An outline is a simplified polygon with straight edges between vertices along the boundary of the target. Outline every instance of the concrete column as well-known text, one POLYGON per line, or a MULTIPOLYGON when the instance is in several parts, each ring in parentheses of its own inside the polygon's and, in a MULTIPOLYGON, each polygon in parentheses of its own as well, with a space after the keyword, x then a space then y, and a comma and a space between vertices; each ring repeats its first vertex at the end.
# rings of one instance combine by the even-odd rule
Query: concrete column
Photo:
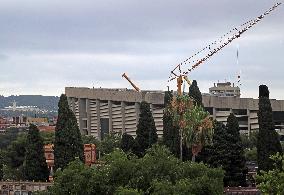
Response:
POLYGON ((71 105, 72 109, 72 110, 75 114, 75 99, 74 98, 70 98, 70 103, 72 106, 71 105))
POLYGON ((153 104, 150 104, 150 108, 152 113, 153 113, 153 104))
POLYGON ((251 110, 247 109, 248 123, 248 136, 250 139, 251 130, 251 126, 250 115, 250 111, 251 110))
POLYGON ((91 135, 91 119, 90 104, 90 99, 86 99, 86 106, 87 120, 87 127, 88 135, 91 135))
POLYGON ((217 108, 213 107, 213 120, 216 120, 216 109, 217 108))
POLYGON ((122 133, 121 131, 122 134, 125 133, 125 109, 126 105, 125 102, 122 101, 121 104, 121 109, 122 123, 122 133))
POLYGON ((112 123, 113 125, 112 120, 112 101, 109 100, 108 103, 108 107, 109 121, 109 132, 113 132, 113 127, 112 123))
POLYGON ((100 116, 100 100, 98 99, 96 99, 96 106, 97 120, 97 129, 98 139, 101 140, 101 131, 100 116))
POLYGON ((79 127, 81 134, 85 134, 85 130, 82 129, 85 127, 85 123, 83 119, 86 118, 86 103, 85 99, 79 98, 78 99, 78 103, 79 119, 79 127))
POLYGON ((139 119, 140 115, 139 117, 140 113, 140 103, 136 102, 135 101, 135 105, 136 117, 136 126, 137 126, 139 122, 139 119))

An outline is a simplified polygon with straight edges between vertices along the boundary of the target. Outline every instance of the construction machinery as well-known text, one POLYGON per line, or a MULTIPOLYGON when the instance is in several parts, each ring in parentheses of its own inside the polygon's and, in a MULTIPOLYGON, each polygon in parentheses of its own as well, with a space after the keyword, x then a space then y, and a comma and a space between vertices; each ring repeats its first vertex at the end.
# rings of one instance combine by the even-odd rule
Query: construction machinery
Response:
MULTIPOLYGON (((190 86, 190 82, 188 78, 188 74, 200 65, 209 59, 214 55, 220 51, 234 40, 238 38, 245 32, 261 21, 264 17, 268 15, 272 12, 279 6, 283 3, 276 3, 275 5, 265 12, 259 16, 254 19, 248 21, 239 26, 232 29, 228 32, 215 41, 211 43, 196 53, 177 65, 175 67, 171 72, 169 78, 168 82, 175 80, 177 81, 177 90, 178 96, 172 100, 172 104, 177 109, 173 111, 178 115, 178 122, 180 137, 180 158, 183 159, 182 155, 184 135, 186 131, 184 132, 185 127, 187 121, 184 116, 186 111, 185 106, 190 106, 188 99, 182 96, 182 85, 185 80, 190 86), (183 70, 184 65, 191 65, 191 68, 183 70)), ((202 142, 192 144, 192 153, 194 158, 200 151, 202 147, 202 142)), ((203 127, 199 127, 194 129, 195 133, 199 133, 203 134, 203 127)), ((207 121, 205 124, 213 123, 207 121)), ((208 117, 202 120, 204 122, 208 117)))
POLYGON ((185 80, 190 84, 189 80, 187 76, 188 74, 203 63, 209 59, 214 55, 220 51, 226 46, 230 44, 233 41, 238 38, 244 33, 258 23, 266 16, 270 14, 272 12, 283 3, 279 2, 275 4, 274 4, 271 8, 259 16, 255 18, 244 23, 238 27, 233 28, 228 32, 196 53, 180 63, 171 71, 168 82, 169 82, 176 79, 177 81, 177 89, 178 95, 182 95, 182 89, 183 80, 185 80), (185 66, 183 65, 191 65, 191 68, 185 69, 187 70, 183 70, 181 69, 185 66))
POLYGON ((122 76, 123 77, 128 81, 137 92, 141 91, 140 90, 131 80, 126 74, 127 73, 123 73, 122 76))

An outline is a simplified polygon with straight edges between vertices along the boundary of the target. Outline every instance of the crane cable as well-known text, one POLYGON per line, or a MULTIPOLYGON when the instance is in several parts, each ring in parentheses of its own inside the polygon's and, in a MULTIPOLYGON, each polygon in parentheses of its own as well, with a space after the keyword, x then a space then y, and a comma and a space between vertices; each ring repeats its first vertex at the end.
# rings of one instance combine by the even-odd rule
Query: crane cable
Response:
POLYGON ((187 75, 201 64, 206 61, 234 40, 238 38, 245 32, 261 21, 264 17, 268 15, 272 12, 279 6, 283 3, 279 2, 278 2, 268 10, 259 16, 254 19, 248 21, 244 23, 237 28, 233 28, 228 32, 223 35, 218 39, 208 45, 200 50, 196 53, 185 60, 176 66, 171 72, 168 82, 173 80, 180 76, 181 75, 187 75), (193 60, 190 59, 192 59, 206 50, 208 50, 207 55, 204 57, 193 60), (182 72, 182 71, 181 67, 186 64, 193 64, 190 68, 185 71, 182 72), (175 72, 178 68, 179 73, 175 72))

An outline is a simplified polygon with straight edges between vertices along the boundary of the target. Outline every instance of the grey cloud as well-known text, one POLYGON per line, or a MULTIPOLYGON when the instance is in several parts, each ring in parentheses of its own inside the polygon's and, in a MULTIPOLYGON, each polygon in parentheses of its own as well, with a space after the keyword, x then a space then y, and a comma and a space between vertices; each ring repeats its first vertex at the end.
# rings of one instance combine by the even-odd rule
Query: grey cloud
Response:
POLYGON ((4 61, 8 59, 10 57, 4 54, 1 54, 0 52, 0 61, 4 61))
MULTIPOLYGON (((82 1, 76 0, 40 0, 2 0, 0 4, 0 52, 10 57, 3 60, 0 54, 1 66, 6 75, 0 76, 0 82, 5 83, 8 92, 8 80, 21 84, 21 94, 25 90, 32 93, 33 87, 37 88, 34 93, 45 91, 38 89, 44 86, 53 93, 61 93, 64 86, 69 85, 81 86, 94 84, 104 87, 129 87, 121 77, 122 72, 127 72, 131 78, 141 84, 141 88, 165 89, 167 84, 175 88, 175 83, 166 83, 170 71, 174 66, 226 32, 233 27, 255 17, 270 7, 275 1, 258 0, 244 1, 210 0, 205 2, 182 0, 178 1, 170 0, 141 1, 135 0, 86 0, 82 1)), ((283 82, 281 74, 284 70, 283 66, 284 14, 282 6, 272 14, 234 43, 202 65, 189 76, 199 81, 202 91, 206 92, 208 87, 218 80, 230 79, 234 80, 238 71, 241 69, 243 73, 244 91, 247 95, 257 88, 260 80, 274 86, 278 97, 284 97, 280 92, 281 87, 279 83, 283 82), (236 43, 240 44, 240 66, 236 66, 236 43), (263 74, 266 74, 265 79, 259 77, 263 74)))

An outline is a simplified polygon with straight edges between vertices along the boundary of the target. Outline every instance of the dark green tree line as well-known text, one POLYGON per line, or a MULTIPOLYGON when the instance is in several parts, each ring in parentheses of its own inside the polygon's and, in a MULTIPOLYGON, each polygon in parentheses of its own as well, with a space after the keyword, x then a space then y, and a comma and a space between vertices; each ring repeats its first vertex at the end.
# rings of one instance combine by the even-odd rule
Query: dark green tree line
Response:
POLYGON ((41 193, 50 195, 57 194, 82 194, 86 195, 97 194, 122 194, 120 195, 130 194, 134 195, 139 194, 173 194, 186 195, 190 194, 207 195, 219 195, 223 193, 223 172, 220 168, 216 169, 208 168, 206 165, 189 162, 183 162, 173 156, 167 148, 163 146, 154 145, 151 149, 148 149, 143 157, 138 159, 119 150, 115 150, 110 155, 105 155, 103 159, 105 163, 98 167, 92 168, 86 166, 78 160, 72 162, 62 171, 58 171, 54 184, 46 193, 41 193))

